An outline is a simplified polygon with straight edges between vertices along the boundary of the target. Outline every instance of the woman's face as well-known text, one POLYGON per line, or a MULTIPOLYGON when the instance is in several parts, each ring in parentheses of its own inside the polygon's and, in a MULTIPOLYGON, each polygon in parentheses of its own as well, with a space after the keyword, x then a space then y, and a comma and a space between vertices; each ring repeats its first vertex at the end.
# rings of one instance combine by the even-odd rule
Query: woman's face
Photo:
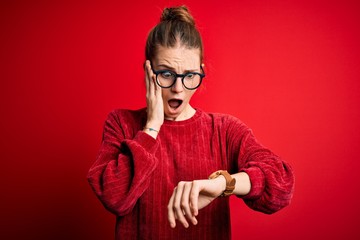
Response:
MULTIPOLYGON (((174 47, 170 48, 159 46, 157 50, 157 54, 152 61, 153 66, 152 66, 155 71, 162 70, 170 70, 178 74, 183 74, 189 72, 197 72, 201 73, 200 64, 201 66, 200 57, 200 49, 189 49, 178 44, 174 47)), ((196 111, 191 107, 189 103, 192 96, 196 90, 189 90, 184 87, 182 83, 181 78, 177 78, 175 84, 169 88, 162 88, 162 94, 164 109, 165 119, 178 121, 190 118, 196 111)))

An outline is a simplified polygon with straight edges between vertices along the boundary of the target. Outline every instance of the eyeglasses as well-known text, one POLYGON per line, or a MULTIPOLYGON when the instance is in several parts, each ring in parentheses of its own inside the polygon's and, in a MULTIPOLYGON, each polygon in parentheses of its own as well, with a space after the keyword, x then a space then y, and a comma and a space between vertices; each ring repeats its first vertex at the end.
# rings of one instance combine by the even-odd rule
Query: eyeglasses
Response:
POLYGON ((193 90, 199 87, 202 81, 202 80, 205 76, 204 70, 203 70, 202 66, 200 66, 201 70, 203 73, 194 72, 190 72, 183 74, 178 74, 172 71, 168 70, 163 70, 155 71, 152 67, 152 70, 156 76, 156 81, 159 86, 163 88, 169 88, 173 86, 178 78, 180 77, 183 85, 186 89, 191 90, 193 90))

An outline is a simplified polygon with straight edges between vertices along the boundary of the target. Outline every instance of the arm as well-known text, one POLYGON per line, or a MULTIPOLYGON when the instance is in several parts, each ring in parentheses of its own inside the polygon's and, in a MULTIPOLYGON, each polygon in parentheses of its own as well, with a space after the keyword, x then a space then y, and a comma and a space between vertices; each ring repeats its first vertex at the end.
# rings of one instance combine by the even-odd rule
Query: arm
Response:
MULTIPOLYGON (((195 225, 198 223, 196 217, 198 215, 198 211, 208 205, 216 198, 222 194, 226 187, 226 179, 222 176, 217 177, 219 178, 188 181, 181 181, 174 190, 168 205, 168 218, 171 228, 176 228, 176 219, 186 228, 190 227, 188 221, 195 225)), ((239 195, 248 193, 250 189, 250 182, 247 174, 243 172, 231 175, 236 179, 236 185, 233 193, 239 195)))
POLYGON ((145 65, 145 77, 146 89, 147 111, 147 122, 144 129, 144 132, 156 139, 159 131, 164 121, 164 112, 162 95, 162 91, 160 86, 155 83, 155 75, 153 74, 149 60, 146 60, 145 65), (151 129, 156 129, 154 130, 151 129))
POLYGON ((126 139, 124 135, 125 129, 129 129, 134 119, 127 119, 124 115, 121 122, 114 114, 111 114, 105 124, 102 145, 97 160, 91 168, 88 174, 88 180, 93 189, 106 208, 110 211, 120 216, 126 215, 132 210, 138 199, 149 186, 151 176, 158 163, 155 152, 159 144, 155 140, 164 120, 164 115, 161 88, 155 84, 155 79, 151 69, 150 62, 146 60, 145 67, 146 99, 147 101, 147 121, 144 130, 138 131, 132 139, 126 139), (149 130, 150 128, 158 129, 156 131, 149 130))
POLYGON ((95 193, 107 209, 115 214, 122 216, 127 214, 132 210, 138 199, 148 187, 150 177, 157 165, 157 159, 154 154, 158 146, 157 141, 142 131, 138 131, 132 139, 125 139, 122 127, 117 116, 113 113, 111 113, 105 123, 102 144, 96 161, 90 169, 88 175, 88 180, 95 193))
MULTIPOLYGON (((243 198, 246 204, 255 210, 261 211, 265 213, 272 213, 281 209, 289 204, 293 193, 294 179, 292 170, 288 164, 284 162, 277 156, 257 142, 249 129, 237 119, 228 125, 227 134, 227 146, 229 154, 229 166, 238 165, 232 169, 237 173, 230 175, 237 180, 233 194, 243 198)), ((180 182, 173 192, 168 205, 168 217, 171 227, 176 227, 176 219, 186 227, 189 226, 188 221, 195 225, 197 224, 196 216, 199 210, 205 207, 222 194, 226 187, 226 181, 222 175, 217 178, 209 180, 196 180, 189 182, 180 182)))
POLYGON ((238 196, 243 198, 246 204, 252 209, 269 214, 273 213, 281 209, 290 204, 294 189, 294 177, 292 169, 289 164, 285 162, 276 155, 259 143, 255 138, 250 130, 247 130, 241 141, 238 156, 238 172, 245 172, 249 177, 251 185, 251 189, 249 193, 243 196, 238 196))

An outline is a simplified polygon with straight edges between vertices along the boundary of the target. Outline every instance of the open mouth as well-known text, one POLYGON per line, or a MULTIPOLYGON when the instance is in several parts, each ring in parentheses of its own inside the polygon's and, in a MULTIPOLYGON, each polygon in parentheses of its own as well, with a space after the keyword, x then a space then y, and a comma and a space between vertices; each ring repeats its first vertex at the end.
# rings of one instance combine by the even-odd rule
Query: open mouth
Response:
POLYGON ((172 99, 168 101, 169 106, 174 109, 176 109, 182 104, 183 100, 177 99, 172 99))

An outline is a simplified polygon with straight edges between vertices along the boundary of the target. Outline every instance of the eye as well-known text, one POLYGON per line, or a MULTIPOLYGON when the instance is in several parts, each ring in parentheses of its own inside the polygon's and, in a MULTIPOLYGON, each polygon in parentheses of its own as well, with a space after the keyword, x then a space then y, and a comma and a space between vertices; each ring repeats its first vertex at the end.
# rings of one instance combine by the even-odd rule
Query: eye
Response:
POLYGON ((174 77, 174 73, 173 73, 169 71, 165 71, 161 73, 161 77, 166 79, 170 79, 174 77))
POLYGON ((186 76, 187 79, 193 79, 195 76, 195 74, 193 73, 187 73, 186 76))

